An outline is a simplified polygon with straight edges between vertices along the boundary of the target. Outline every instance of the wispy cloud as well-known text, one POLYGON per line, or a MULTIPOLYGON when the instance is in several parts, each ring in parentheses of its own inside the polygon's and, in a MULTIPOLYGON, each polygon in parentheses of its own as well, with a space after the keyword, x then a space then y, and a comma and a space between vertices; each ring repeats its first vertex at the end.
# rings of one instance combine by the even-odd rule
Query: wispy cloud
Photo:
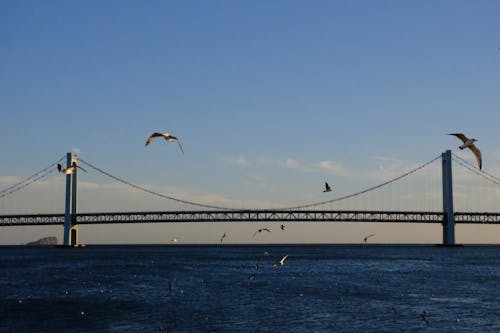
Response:
POLYGON ((260 164, 290 169, 309 173, 313 173, 330 174, 340 176, 351 176, 351 171, 346 168, 340 164, 336 162, 328 160, 312 163, 304 163, 299 161, 292 158, 289 158, 285 160, 280 160, 268 158, 258 158, 257 161, 260 164))
POLYGON ((247 160, 244 155, 240 155, 235 157, 229 156, 223 156, 219 157, 219 160, 229 164, 234 165, 245 167, 250 165, 250 164, 247 160))
POLYGON ((261 175, 255 174, 247 174, 245 175, 247 179, 245 180, 244 184, 248 186, 260 189, 264 189, 268 188, 268 184, 265 177, 261 175))

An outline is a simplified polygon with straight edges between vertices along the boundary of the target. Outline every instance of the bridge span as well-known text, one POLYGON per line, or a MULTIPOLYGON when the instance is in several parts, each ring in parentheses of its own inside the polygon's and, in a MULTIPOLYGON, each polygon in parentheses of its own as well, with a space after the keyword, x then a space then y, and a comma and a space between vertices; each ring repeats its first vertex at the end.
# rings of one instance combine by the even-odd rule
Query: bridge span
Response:
MULTIPOLYGON (((74 165, 78 165, 78 157, 68 152, 66 156, 66 169, 73 167, 73 171, 66 174, 66 190, 64 214, 0 215, 0 226, 62 225, 64 229, 64 246, 78 246, 78 225, 145 223, 234 222, 240 223, 253 222, 311 222, 400 223, 433 223, 442 225, 443 245, 455 246, 455 223, 468 224, 500 224, 500 213, 484 212, 455 212, 453 199, 452 152, 448 150, 441 154, 442 196, 442 211, 380 211, 358 210, 325 210, 318 208, 323 205, 358 196, 390 184, 418 171, 437 160, 439 156, 399 176, 377 185, 358 192, 321 202, 279 209, 233 209, 188 201, 155 192, 112 175, 87 162, 80 160, 87 166, 117 181, 141 191, 180 203, 194 205, 205 210, 121 212, 81 213, 77 211, 78 173, 74 165)), ((48 175, 51 170, 47 168, 21 182, 5 189, 0 192, 0 197, 8 195, 48 175)), ((459 164, 500 186, 500 179, 469 166, 458 157, 459 164)))
MULTIPOLYGON (((418 212, 396 211, 352 211, 330 210, 266 210, 259 210, 179 211, 153 212, 117 212, 95 213, 79 213, 71 217, 73 224, 83 225, 131 223, 177 223, 200 222, 324 222, 374 222, 397 223, 446 223, 443 212, 418 212)), ((0 216, 0 226, 53 225, 64 225, 65 214, 35 214, 33 215, 6 215, 0 216)), ((475 224, 500 224, 500 213, 478 212, 454 212, 454 223, 475 224)))

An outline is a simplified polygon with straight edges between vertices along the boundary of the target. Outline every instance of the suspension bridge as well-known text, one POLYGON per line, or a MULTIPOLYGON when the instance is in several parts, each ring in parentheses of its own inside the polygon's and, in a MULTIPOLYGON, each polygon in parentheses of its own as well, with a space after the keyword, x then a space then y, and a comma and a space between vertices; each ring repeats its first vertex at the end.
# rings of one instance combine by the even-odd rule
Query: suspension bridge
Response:
MULTIPOLYGON (((71 153, 66 154, 66 168, 70 168, 75 163, 80 163, 93 170, 127 186, 161 198, 197 207, 203 210, 178 210, 155 212, 140 211, 134 212, 77 213, 78 197, 78 168, 66 175, 65 200, 65 212, 58 214, 20 214, 0 215, 0 226, 62 225, 64 229, 63 245, 68 246, 78 246, 78 225, 138 223, 161 223, 218 222, 360 222, 387 223, 429 223, 442 225, 442 244, 446 246, 455 246, 455 224, 500 224, 500 212, 454 212, 452 162, 457 162, 461 167, 495 185, 500 187, 500 179, 477 168, 448 150, 439 156, 397 177, 360 191, 323 201, 275 209, 236 209, 186 200, 170 195, 163 194, 127 181, 101 169, 71 153), (442 210, 433 211, 381 210, 332 210, 320 209, 326 205, 358 197, 370 192, 386 187, 420 171, 439 159, 441 160, 442 210)), ((55 170, 55 164, 63 162, 64 157, 55 163, 16 184, 0 190, 0 198, 10 196, 44 178, 55 170)))

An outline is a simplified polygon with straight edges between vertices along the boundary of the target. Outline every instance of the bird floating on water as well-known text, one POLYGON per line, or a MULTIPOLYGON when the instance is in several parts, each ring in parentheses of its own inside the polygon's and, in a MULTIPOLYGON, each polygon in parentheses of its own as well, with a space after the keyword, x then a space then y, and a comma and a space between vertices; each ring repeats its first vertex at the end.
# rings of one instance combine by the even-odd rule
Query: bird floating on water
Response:
POLYGON ((167 141, 171 142, 176 140, 182 153, 184 153, 184 152, 183 148, 179 140, 176 136, 170 135, 169 133, 165 133, 155 132, 154 133, 150 135, 145 144, 145 146, 147 146, 157 137, 164 137, 167 141))
POLYGON ((64 168, 59 162, 57 165, 58 171, 67 175, 70 174, 71 174, 76 171, 77 168, 79 168, 85 172, 87 171, 83 168, 77 165, 77 164, 74 160, 69 168, 64 168))
POLYGON ((323 192, 330 192, 331 190, 331 188, 327 182, 325 182, 325 190, 324 188, 323 192))
POLYGON ((266 231, 270 233, 271 231, 267 228, 261 228, 256 231, 255 232, 253 235, 254 238, 256 234, 259 233, 263 233, 261 232, 266 231))
POLYGON ((375 234, 370 234, 366 236, 365 236, 363 240, 363 241, 366 245, 368 238, 375 236, 375 234))
POLYGON ((482 168, 482 158, 480 150, 476 147, 474 143, 479 140, 471 138, 466 137, 464 134, 460 133, 452 133, 448 134, 451 135, 455 136, 460 139, 463 143, 459 148, 461 150, 468 148, 473 152, 477 161, 479 169, 481 170, 482 168))

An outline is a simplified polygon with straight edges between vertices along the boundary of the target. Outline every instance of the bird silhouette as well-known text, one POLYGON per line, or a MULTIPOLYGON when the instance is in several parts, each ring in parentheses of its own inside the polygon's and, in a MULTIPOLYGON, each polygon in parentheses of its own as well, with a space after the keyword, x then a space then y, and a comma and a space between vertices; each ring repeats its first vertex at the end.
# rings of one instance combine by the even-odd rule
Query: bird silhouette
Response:
POLYGON ((285 225, 281 224, 280 228, 282 229, 280 230, 285 230, 285 225))
POLYGON ((166 140, 170 142, 174 141, 178 141, 177 142, 182 153, 184 153, 184 151, 179 139, 175 136, 168 134, 170 133, 165 133, 155 132, 154 133, 150 135, 145 144, 145 146, 147 146, 157 137, 162 137, 166 140))
POLYGON ((221 236, 220 241, 222 243, 224 238, 226 237, 226 233, 225 233, 221 236))
POLYGON ((363 241, 366 245, 368 238, 375 236, 375 234, 370 234, 366 236, 365 236, 363 240, 363 241))
POLYGON ((67 175, 70 174, 71 174, 76 171, 77 168, 81 169, 82 171, 87 172, 85 169, 77 165, 77 164, 74 160, 69 168, 64 168, 59 162, 57 165, 58 171, 67 175))
POLYGON ((253 235, 254 238, 256 234, 259 233, 263 233, 261 232, 266 231, 270 233, 271 231, 267 228, 261 228, 256 231, 255 232, 253 235))
POLYGON ((455 136, 460 139, 463 143, 459 148, 461 150, 468 148, 472 151, 477 161, 479 169, 481 170, 482 168, 482 158, 480 150, 476 147, 474 143, 479 140, 471 138, 466 137, 464 134, 460 133, 452 133, 448 134, 451 135, 455 136))
POLYGON ((331 188, 327 182, 325 182, 325 190, 324 188, 323 192, 330 192, 331 190, 331 188))

